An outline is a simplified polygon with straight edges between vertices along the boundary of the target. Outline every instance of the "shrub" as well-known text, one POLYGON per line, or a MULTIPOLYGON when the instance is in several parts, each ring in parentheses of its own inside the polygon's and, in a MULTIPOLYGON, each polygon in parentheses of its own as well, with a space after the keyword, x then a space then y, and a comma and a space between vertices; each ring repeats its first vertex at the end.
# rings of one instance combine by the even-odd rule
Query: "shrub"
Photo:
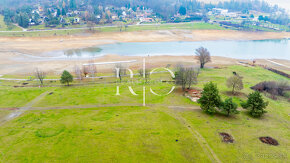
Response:
POLYGON ((265 81, 260 83, 250 88, 256 91, 262 92, 266 92, 271 94, 273 99, 274 97, 278 95, 281 96, 285 96, 286 98, 286 92, 289 91, 290 91, 290 86, 288 82, 286 81, 279 82, 273 81, 265 81))
POLYGON ((220 106, 221 104, 221 98, 219 94, 219 92, 217 88, 217 85, 211 82, 206 84, 205 83, 204 88, 202 93, 202 97, 197 102, 201 104, 201 109, 207 113, 210 114, 212 114, 216 112, 216 108, 220 106))
POLYGON ((250 94, 249 93, 248 100, 245 102, 244 102, 241 104, 244 109, 246 109, 250 110, 250 114, 254 117, 259 117, 266 113, 266 110, 265 110, 268 105, 268 102, 264 102, 264 100, 261 95, 260 92, 257 91, 250 94))

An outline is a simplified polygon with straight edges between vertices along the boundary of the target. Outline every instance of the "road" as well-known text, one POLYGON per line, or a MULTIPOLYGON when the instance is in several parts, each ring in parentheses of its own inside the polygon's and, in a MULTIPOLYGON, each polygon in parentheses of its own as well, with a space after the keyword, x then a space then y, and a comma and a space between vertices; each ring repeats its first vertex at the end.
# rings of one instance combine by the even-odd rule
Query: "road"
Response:
MULTIPOLYGON (((89 27, 81 27, 79 28, 68 28, 52 29, 42 29, 44 30, 39 29, 35 29, 29 30, 23 28, 22 27, 23 31, 0 31, 0 33, 7 33, 28 32, 32 32, 43 31, 43 32, 47 31, 51 31, 66 30, 73 30, 84 29, 82 30, 87 29, 89 29, 89 27)), ((138 24, 136 25, 127 25, 128 27, 135 26, 158 26, 162 24, 138 24)), ((98 29, 108 27, 118 27, 118 25, 106 25, 102 26, 98 26, 94 27, 94 29, 98 29)), ((179 24, 177 25, 184 24, 188 24, 186 23, 167 23, 164 25, 170 25, 179 24)))

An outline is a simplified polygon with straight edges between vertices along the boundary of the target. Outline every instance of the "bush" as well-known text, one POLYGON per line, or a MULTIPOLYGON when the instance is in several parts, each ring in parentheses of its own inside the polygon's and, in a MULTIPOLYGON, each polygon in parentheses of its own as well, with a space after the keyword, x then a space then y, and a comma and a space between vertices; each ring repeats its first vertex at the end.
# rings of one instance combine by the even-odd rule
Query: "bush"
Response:
POLYGON ((263 114, 267 112, 266 110, 265 110, 268 105, 268 102, 264 102, 264 100, 261 95, 260 92, 257 91, 250 94, 249 93, 248 100, 245 102, 244 102, 241 104, 244 109, 246 109, 250 110, 250 114, 254 117, 259 117, 263 115, 263 114))
POLYGON ((202 93, 202 97, 197 102, 201 104, 201 109, 207 113, 210 114, 212 114, 216 112, 216 108, 218 108, 221 104, 221 98, 219 94, 219 92, 217 88, 217 85, 211 82, 206 84, 205 83, 204 88, 202 93))
POLYGON ((286 97, 286 92, 289 91, 290 91, 290 86, 287 81, 278 82, 274 81, 265 81, 260 83, 250 88, 256 91, 262 92, 266 92, 271 94, 273 99, 275 99, 275 95, 276 97, 277 95, 286 97))
POLYGON ((229 98, 225 100, 226 101, 222 103, 219 109, 220 109, 222 113, 227 114, 228 117, 230 114, 237 114, 239 113, 238 109, 237 111, 238 105, 232 101, 232 98, 229 98))

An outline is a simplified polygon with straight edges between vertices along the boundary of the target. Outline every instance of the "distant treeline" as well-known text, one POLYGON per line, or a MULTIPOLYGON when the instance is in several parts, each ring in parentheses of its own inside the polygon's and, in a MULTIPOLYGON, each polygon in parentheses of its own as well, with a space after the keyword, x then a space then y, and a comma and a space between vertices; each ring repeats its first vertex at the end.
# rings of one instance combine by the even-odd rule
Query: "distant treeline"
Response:
MULTIPOLYGON (((204 15, 209 11, 213 8, 220 8, 227 9, 230 11, 241 12, 246 14, 251 10, 259 11, 266 13, 271 13, 271 15, 268 19, 268 21, 278 24, 287 25, 290 23, 289 17, 284 9, 279 8, 277 5, 273 6, 270 5, 264 1, 258 0, 245 0, 247 1, 234 0, 222 2, 215 4, 199 2, 198 0, 128 0, 0 0, 0 14, 4 14, 6 23, 17 23, 21 26, 25 27, 28 25, 27 20, 32 19, 36 19, 39 15, 35 14, 34 16, 31 12, 34 8, 32 7, 35 5, 41 4, 45 10, 46 14, 50 14, 47 8, 52 8, 56 10, 58 15, 65 15, 67 11, 72 10, 77 10, 86 11, 90 17, 83 20, 92 21, 96 24, 99 23, 94 21, 96 20, 93 18, 100 14, 98 6, 112 6, 118 8, 122 7, 131 8, 135 11, 139 8, 143 9, 153 9, 153 12, 159 17, 168 22, 175 14, 180 13, 183 15, 187 13, 193 13, 198 12, 204 15), (283 13, 278 16, 272 13, 278 12, 283 13), (64 8, 62 7, 64 3, 66 4, 64 8)), ((60 22, 56 19, 58 18, 50 17, 48 24, 60 22)), ((203 17, 193 18, 197 20, 200 19, 204 19, 204 16, 203 17)), ((119 15, 123 12, 119 11, 116 11, 119 15)), ((48 17, 51 15, 47 15, 48 17)))

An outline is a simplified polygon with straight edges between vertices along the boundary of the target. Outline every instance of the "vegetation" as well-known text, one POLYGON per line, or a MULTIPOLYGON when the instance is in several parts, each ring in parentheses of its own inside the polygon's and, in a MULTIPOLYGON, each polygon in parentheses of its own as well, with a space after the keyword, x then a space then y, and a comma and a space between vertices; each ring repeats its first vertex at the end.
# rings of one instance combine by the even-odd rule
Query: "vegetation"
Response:
MULTIPOLYGON (((88 162, 94 161, 105 162, 109 160, 114 160, 120 162, 153 162, 165 160, 175 162, 212 162, 211 154, 203 144, 207 144, 217 156, 221 162, 244 162, 248 160, 252 162, 285 162, 289 153, 288 147, 289 141, 289 135, 287 131, 289 102, 285 99, 273 100, 261 95, 270 102, 267 108, 268 113, 263 118, 257 119, 248 118, 244 111, 234 117, 216 116, 209 116, 200 111, 199 105, 182 96, 177 88, 172 94, 165 96, 156 96, 150 95, 150 90, 146 89, 147 104, 151 107, 138 107, 142 101, 141 96, 135 96, 131 94, 126 83, 120 84, 120 96, 115 96, 116 83, 95 84, 77 87, 78 81, 73 81, 74 87, 62 87, 49 81, 44 81, 44 85, 49 87, 36 88, 32 87, 12 87, 23 84, 18 82, 8 81, 1 81, 0 92, 0 117, 11 113, 1 108, 22 107, 45 91, 54 93, 48 94, 33 105, 33 109, 26 112, 19 117, 0 125, 1 140, 0 145, 0 153, 1 161, 6 162, 44 161, 48 162, 59 161, 77 162, 81 160, 88 162), (268 135, 278 140, 280 145, 276 147, 263 144, 257 138, 268 135), (232 135, 235 141, 233 144, 223 143, 218 132, 226 132, 232 135), (274 156, 275 160, 268 158, 274 156), (113 108, 108 105, 115 105, 113 108), (137 105, 132 107, 127 105, 137 105), (97 143, 98 148, 94 148, 97 143)), ((237 72, 243 77, 244 85, 243 93, 252 93, 251 87, 257 83, 271 79, 275 81, 287 80, 287 78, 258 67, 229 66, 219 69, 202 69, 198 79, 200 81, 193 87, 202 89, 204 83, 210 81, 216 81, 222 99, 228 99, 226 83, 232 72, 237 72)), ((167 90, 173 86, 168 83, 156 83, 150 87, 154 90, 167 90)), ((240 105, 240 101, 247 98, 241 95, 232 97, 232 102, 240 105)), ((143 85, 136 83, 133 88, 137 94, 142 94, 143 85)), ((29 85, 38 84, 32 81, 28 81, 29 85)), ((104 79, 97 81, 102 83, 104 79)))
POLYGON ((46 78, 46 73, 37 68, 35 70, 35 78, 36 78, 40 81, 41 85, 42 86, 43 86, 44 80, 45 76, 46 78))
POLYGON ((237 111, 238 105, 232 101, 232 98, 229 98, 225 100, 220 107, 221 112, 226 114, 228 116, 231 114, 237 114, 239 113, 238 109, 237 111))
POLYGON ((73 77, 69 72, 65 70, 62 74, 60 81, 63 85, 64 84, 66 83, 68 87, 69 85, 69 83, 73 81, 73 77))
POLYGON ((204 68, 204 65, 209 62, 211 62, 210 52, 205 48, 203 47, 199 47, 201 48, 196 49, 196 58, 200 63, 200 68, 204 68))
POLYGON ((271 96, 271 98, 276 99, 276 96, 285 96, 286 98, 286 92, 289 91, 290 91, 290 87, 289 83, 285 80, 286 81, 275 82, 277 81, 267 81, 261 82, 252 87, 250 87, 254 90, 261 92, 266 92, 270 94, 271 96))
POLYGON ((190 89, 192 84, 197 84, 197 80, 200 70, 192 67, 184 67, 184 65, 180 64, 179 66, 178 64, 175 73, 175 83, 182 86, 182 90, 184 91, 187 85, 188 90, 189 89, 190 89))
POLYGON ((202 96, 198 101, 198 103, 202 106, 200 106, 202 110, 209 114, 217 113, 216 112, 218 107, 220 107, 221 103, 221 98, 218 90, 217 85, 211 82, 210 82, 206 84, 205 84, 203 89, 202 96))
POLYGON ((250 115, 252 115, 254 117, 260 117, 265 113, 267 113, 267 111, 265 110, 268 105, 268 102, 264 102, 264 100, 260 93, 256 91, 250 94, 249 93, 248 99, 247 101, 241 104, 244 109, 249 109, 250 111, 250 115))
POLYGON ((239 91, 243 89, 243 84, 242 77, 241 77, 238 75, 233 75, 232 77, 228 78, 227 83, 227 87, 232 89, 232 94, 235 94, 235 91, 239 91))

